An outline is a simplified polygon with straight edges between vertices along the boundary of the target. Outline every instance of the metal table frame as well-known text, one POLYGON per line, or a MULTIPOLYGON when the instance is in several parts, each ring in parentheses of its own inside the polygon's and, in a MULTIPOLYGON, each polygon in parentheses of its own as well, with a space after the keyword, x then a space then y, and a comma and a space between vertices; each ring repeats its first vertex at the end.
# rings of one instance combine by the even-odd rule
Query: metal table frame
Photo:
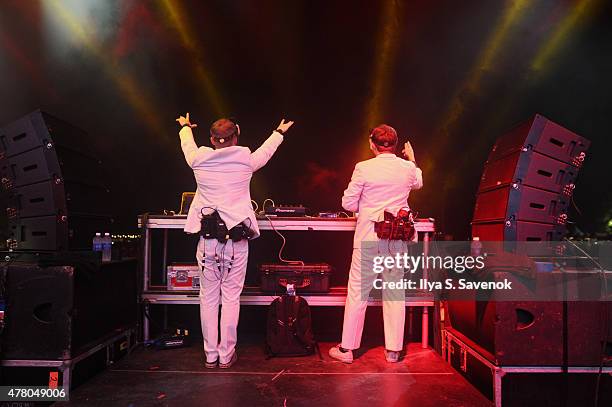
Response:
MULTIPOLYGON (((186 215, 180 215, 170 216, 160 215, 147 216, 147 222, 143 229, 144 247, 143 270, 143 291, 141 296, 146 312, 150 304, 199 304, 199 298, 197 292, 192 291, 182 292, 153 290, 150 284, 151 268, 151 229, 163 229, 162 270, 165 270, 168 262, 167 255, 168 230, 175 229, 183 230, 186 222, 186 215)), ((282 218, 258 219, 259 231, 273 231, 272 223, 277 231, 318 231, 351 232, 355 230, 356 218, 319 218, 282 218)), ((433 296, 406 297, 406 306, 413 307, 423 307, 421 344, 423 348, 428 348, 429 307, 434 305, 433 296)), ((311 306, 344 306, 346 297, 345 290, 332 289, 330 295, 302 295, 311 306)), ((415 227, 422 238, 424 256, 429 254, 429 243, 432 235, 435 231, 434 219, 416 220, 415 227)), ((264 295, 260 292, 251 293, 245 289, 241 296, 241 304, 248 305, 268 305, 278 296, 272 295, 264 295)), ((149 322, 145 314, 143 318, 143 340, 149 340, 149 322)), ((379 300, 370 299, 369 305, 382 305, 379 300)), ((426 280, 428 269, 423 269, 423 279, 426 280)), ((142 217, 138 217, 138 226, 142 227, 142 217)), ((161 278, 165 282, 165 272, 161 278)))

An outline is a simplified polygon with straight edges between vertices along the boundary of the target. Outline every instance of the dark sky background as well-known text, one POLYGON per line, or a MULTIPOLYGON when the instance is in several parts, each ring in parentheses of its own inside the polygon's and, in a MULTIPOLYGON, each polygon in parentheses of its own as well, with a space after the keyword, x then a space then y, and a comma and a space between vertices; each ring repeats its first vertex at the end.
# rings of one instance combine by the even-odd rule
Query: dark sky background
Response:
POLYGON ((207 144, 207 128, 219 115, 235 116, 242 128, 241 144, 256 148, 284 116, 297 122, 270 163, 253 177, 252 197, 260 203, 269 196, 279 203, 302 203, 315 210, 336 210, 355 163, 368 157, 367 136, 370 125, 384 121, 397 129, 402 140, 410 139, 424 173, 425 187, 411 195, 411 205, 423 216, 436 217, 439 229, 464 239, 468 234, 478 181, 492 144, 506 129, 539 113, 593 141, 578 181, 575 200, 583 215, 573 213, 572 218, 585 232, 603 231, 612 215, 609 142, 612 113, 612 1, 453 1, 269 1, 179 1, 5 0, 0 3, 0 127, 39 107, 86 130, 109 170, 116 198, 111 207, 125 229, 134 227, 137 213, 178 208, 181 192, 195 189, 195 183, 180 150, 175 118, 188 110, 199 125, 196 139, 207 144))

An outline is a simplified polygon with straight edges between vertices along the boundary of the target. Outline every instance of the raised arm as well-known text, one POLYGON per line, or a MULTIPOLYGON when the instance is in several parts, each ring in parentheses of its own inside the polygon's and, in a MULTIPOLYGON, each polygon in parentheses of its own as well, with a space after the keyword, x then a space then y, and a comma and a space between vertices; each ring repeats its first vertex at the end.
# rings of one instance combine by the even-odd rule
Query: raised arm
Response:
POLYGON ((365 181, 361 170, 359 166, 360 165, 356 165, 347 189, 344 192, 342 199, 342 206, 345 210, 353 212, 359 212, 359 201, 361 197, 362 192, 365 181))
POLYGON ((423 184, 422 172, 420 168, 416 164, 415 156, 414 151, 409 141, 407 141, 404 146, 402 152, 408 161, 410 161, 414 164, 415 168, 415 180, 412 185, 410 189, 418 189, 422 188, 423 184))
POLYGON ((198 151, 207 150, 213 150, 207 147, 200 147, 199 149, 194 140, 193 135, 192 128, 198 127, 196 123, 191 124, 189 117, 189 113, 187 113, 185 117, 181 116, 176 120, 182 127, 179 133, 181 143, 181 147, 183 151, 187 164, 192 167, 195 158, 198 151))
POLYGON ((251 167, 253 171, 256 171, 265 165, 270 159, 284 139, 284 133, 295 123, 292 121, 287 122, 283 119, 277 128, 260 147, 251 154, 251 167))
POLYGON ((415 181, 412 186, 411 189, 415 189, 414 190, 422 188, 423 186, 422 170, 418 167, 417 167, 415 163, 415 181))

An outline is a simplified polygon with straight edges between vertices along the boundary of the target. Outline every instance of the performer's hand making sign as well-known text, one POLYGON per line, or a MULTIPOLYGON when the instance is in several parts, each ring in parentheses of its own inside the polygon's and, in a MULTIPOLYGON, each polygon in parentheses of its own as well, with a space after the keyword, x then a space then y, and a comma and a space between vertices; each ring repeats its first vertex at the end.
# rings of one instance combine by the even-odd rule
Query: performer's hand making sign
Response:
MULTIPOLYGON (((366 268, 368 254, 365 243, 374 245, 377 252, 384 255, 392 246, 391 242, 405 244, 405 242, 380 238, 375 231, 375 223, 382 220, 385 211, 395 216, 402 210, 408 209, 407 201, 411 190, 421 188, 423 183, 421 170, 416 166, 414 152, 409 142, 405 142, 403 153, 407 160, 395 156, 398 140, 397 132, 389 125, 380 125, 371 131, 369 143, 375 158, 357 163, 350 182, 342 199, 342 207, 349 211, 358 213, 349 278, 341 344, 330 349, 329 353, 331 357, 349 364, 354 360, 352 351, 360 347, 368 296, 373 287, 372 283, 376 276, 371 267, 366 268)), ((388 362, 397 362, 403 346, 405 311, 405 299, 403 289, 390 295, 383 290, 383 311, 385 342, 385 355, 388 362)), ((403 270, 398 270, 399 277, 403 277, 403 270)))
POLYGON ((187 114, 184 116, 179 116, 176 120, 181 127, 186 126, 188 126, 193 129, 197 127, 197 124, 193 123, 193 125, 190 121, 189 113, 185 113, 187 114))
POLYGON ((248 253, 248 240, 259 236, 258 224, 252 207, 249 187, 252 174, 267 163, 283 140, 284 133, 293 125, 293 121, 282 120, 265 142, 253 153, 246 147, 238 146, 240 127, 236 122, 225 118, 215 121, 210 128, 210 140, 214 148, 196 145, 192 130, 198 126, 190 121, 189 112, 175 120, 182 127, 179 133, 183 152, 187 163, 193 170, 197 186, 196 193, 189 210, 184 230, 188 233, 201 233, 195 256, 200 267, 200 312, 207 368, 229 368, 237 359, 236 348, 240 298, 246 273, 248 253), (219 324, 219 301, 222 306, 219 324))
POLYGON ((404 145, 404 150, 403 148, 402 153, 406 158, 406 159, 414 163, 416 163, 415 156, 413 149, 409 141, 405 141, 407 142, 404 145))

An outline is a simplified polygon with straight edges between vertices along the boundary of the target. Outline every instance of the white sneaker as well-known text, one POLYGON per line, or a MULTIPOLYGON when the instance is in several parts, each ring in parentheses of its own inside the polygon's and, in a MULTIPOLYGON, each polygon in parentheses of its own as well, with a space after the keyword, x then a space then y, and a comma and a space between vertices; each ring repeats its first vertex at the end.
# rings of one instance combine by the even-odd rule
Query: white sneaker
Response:
POLYGON ((218 364, 218 360, 213 361, 215 362, 211 362, 205 361, 205 368, 210 369, 216 368, 218 364))
POLYGON ((229 368, 234 364, 235 364, 238 358, 237 356, 237 352, 235 350, 229 362, 225 363, 219 363, 219 365, 218 365, 220 369, 225 369, 229 368))
POLYGON ((348 350, 347 352, 342 352, 340 349, 340 345, 338 345, 331 348, 330 348, 329 352, 329 356, 332 358, 340 361, 347 364, 351 364, 353 361, 353 354, 352 350, 348 350))
POLYGON ((398 351, 389 351, 385 349, 385 358, 387 362, 392 363, 398 363, 400 358, 400 352, 398 351))

